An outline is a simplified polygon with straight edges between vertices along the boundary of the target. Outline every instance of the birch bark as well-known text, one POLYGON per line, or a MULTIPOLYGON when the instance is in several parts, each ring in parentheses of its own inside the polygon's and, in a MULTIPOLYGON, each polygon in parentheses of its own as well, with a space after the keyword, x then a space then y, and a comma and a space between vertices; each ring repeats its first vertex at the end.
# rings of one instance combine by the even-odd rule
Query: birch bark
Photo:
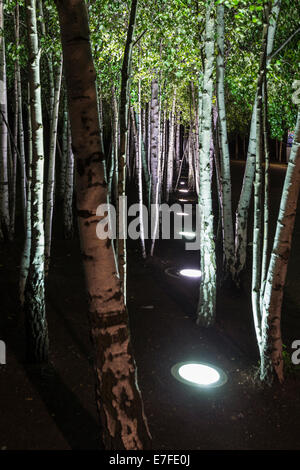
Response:
POLYGON ((119 280, 116 274, 113 250, 109 240, 100 240, 96 234, 96 224, 101 218, 96 215, 98 206, 107 202, 107 187, 103 168, 95 82, 95 74, 89 37, 87 10, 83 0, 56 0, 60 22, 65 74, 68 92, 68 103, 74 155, 76 160, 76 181, 77 211, 81 244, 88 294, 90 323, 95 355, 96 389, 96 398, 102 425, 102 436, 105 448, 117 450, 137 450, 150 448, 151 439, 143 409, 143 404, 137 383, 135 362, 133 356, 128 324, 128 317, 119 280))
POLYGON ((214 7, 214 1, 207 2, 206 11, 205 44, 205 62, 203 82, 203 91, 202 100, 203 104, 200 155, 200 175, 199 198, 200 222, 200 237, 201 241, 200 248, 202 280, 200 284, 200 292, 197 316, 197 323, 202 326, 208 327, 214 323, 215 319, 216 295, 216 261, 214 236, 211 183, 210 151, 212 127, 212 106, 213 84, 214 54, 214 38, 215 30, 214 7))
POLYGON ((276 230, 267 276, 263 301, 262 318, 261 370, 261 380, 270 382, 275 372, 280 382, 283 382, 283 361, 282 352, 281 321, 281 312, 284 288, 286 277, 296 213, 299 194, 300 182, 300 110, 298 107, 298 111, 294 142, 292 148, 285 179, 281 200, 276 230))
POLYGON ((24 302, 25 322, 27 334, 27 354, 29 362, 46 362, 48 358, 49 341, 45 307, 44 272, 44 258, 45 248, 43 214, 43 183, 44 161, 43 128, 41 100, 40 65, 40 51, 38 41, 36 10, 36 4, 35 0, 26 0, 25 4, 26 8, 27 31, 29 51, 29 67, 30 101, 32 136, 32 158, 31 213, 31 245, 30 264, 24 294, 25 301, 24 302))

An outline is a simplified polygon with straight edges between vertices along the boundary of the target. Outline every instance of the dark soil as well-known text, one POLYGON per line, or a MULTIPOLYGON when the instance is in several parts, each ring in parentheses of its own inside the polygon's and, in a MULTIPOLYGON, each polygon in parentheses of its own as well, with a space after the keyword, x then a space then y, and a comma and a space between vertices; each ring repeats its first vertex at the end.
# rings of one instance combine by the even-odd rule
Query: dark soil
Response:
MULTIPOLYGON (((197 266, 199 255, 195 252, 186 252, 182 240, 158 242, 155 258, 150 262, 141 262, 138 244, 129 246, 129 271, 128 302, 131 332, 138 369, 139 382, 152 435, 154 449, 300 449, 300 379, 292 365, 283 385, 275 384, 270 388, 262 388, 253 378, 258 365, 258 358, 251 312, 249 289, 249 266, 244 279, 244 290, 239 292, 224 288, 218 295, 218 313, 216 327, 206 330, 196 327, 195 320, 198 286, 196 281, 184 281, 165 275, 165 268, 197 266), (191 359, 207 361, 225 369, 229 381, 221 388, 204 392, 176 381, 169 371, 175 363, 191 359)), ((47 312, 51 345, 50 366, 41 370, 25 363, 25 350, 24 321, 18 305, 18 278, 21 243, 0 246, 0 275, 1 297, 0 338, 7 344, 7 364, 0 366, 0 449, 99 449, 99 429, 94 397, 94 380, 92 364, 92 354, 87 317, 87 307, 78 241, 63 241, 60 222, 56 222, 56 231, 47 286, 47 312)), ((300 279, 299 274, 300 252, 300 218, 298 210, 283 309, 283 336, 288 358, 292 341, 300 338, 300 279)), ((284 175, 285 167, 273 165, 271 175, 271 210, 274 229, 284 175)), ((234 205, 237 201, 243 170, 242 162, 234 162, 232 166, 234 186, 234 205)))

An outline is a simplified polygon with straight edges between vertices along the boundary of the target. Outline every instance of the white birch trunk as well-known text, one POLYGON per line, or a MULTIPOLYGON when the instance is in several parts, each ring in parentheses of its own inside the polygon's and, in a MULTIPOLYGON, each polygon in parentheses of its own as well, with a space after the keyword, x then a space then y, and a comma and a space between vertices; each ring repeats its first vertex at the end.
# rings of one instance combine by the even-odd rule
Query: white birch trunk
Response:
POLYGON ((229 152, 227 132, 227 126, 224 91, 224 4, 217 5, 217 44, 218 48, 217 65, 217 100, 219 123, 219 131, 220 143, 219 147, 220 153, 220 175, 221 183, 220 188, 222 191, 222 201, 221 212, 223 235, 223 270, 225 278, 232 272, 234 263, 234 237, 232 211, 231 188, 230 157, 229 152))
MULTIPOLYGON (((10 238, 10 226, 9 203, 8 167, 8 134, 7 101, 6 69, 5 46, 5 42, 4 35, 1 34, 0 39, 0 235, 6 239, 10 238)), ((4 31, 4 4, 3 0, 0 0, 0 27, 1 31, 4 31)))
MULTIPOLYGON (((252 115, 248 148, 246 165, 242 189, 236 213, 235 228, 235 273, 234 271, 235 282, 239 285, 240 279, 240 275, 244 268, 246 263, 247 245, 247 224, 252 192, 252 187, 255 174, 256 138, 256 112, 257 94, 255 97, 252 115)), ((280 9, 281 0, 276 0, 272 7, 268 29, 267 38, 267 66, 269 62, 268 58, 271 54, 273 47, 276 29, 277 21, 280 9)))
POLYGON ((66 174, 65 190, 64 199, 64 235, 65 239, 72 239, 73 235, 73 197, 74 165, 74 157, 72 149, 72 145, 71 134, 70 126, 68 124, 68 132, 67 136, 68 142, 67 151, 66 174))
POLYGON ((167 175, 167 179, 166 198, 168 202, 169 196, 173 188, 174 156, 174 151, 175 117, 176 95, 176 89, 175 87, 173 94, 172 108, 171 110, 169 122, 169 139, 168 156, 167 175))
POLYGON ((62 59, 57 71, 55 82, 54 103, 52 108, 52 112, 50 134, 50 146, 49 155, 48 176, 47 185, 46 206, 45 229, 45 272, 48 273, 50 261, 51 244, 52 236, 52 227, 54 203, 55 174, 56 147, 57 139, 57 133, 58 117, 60 97, 62 73, 62 59))
POLYGON ((271 381, 275 370, 275 372, 280 382, 283 382, 283 360, 282 353, 281 322, 281 312, 284 289, 290 252, 300 186, 300 111, 298 108, 298 114, 295 132, 295 136, 287 169, 281 200, 275 236, 268 270, 263 302, 262 321, 261 369, 261 380, 267 381, 271 381))
POLYGON ((24 303, 24 294, 26 282, 28 275, 30 263, 31 241, 31 184, 32 170, 31 172, 32 158, 32 131, 31 124, 30 101, 30 95, 29 84, 28 87, 28 150, 28 166, 27 195, 26 216, 25 235, 25 239, 23 251, 20 266, 20 277, 19 286, 20 302, 22 307, 24 303))
POLYGON ((48 360, 48 332, 45 308, 44 273, 44 259, 45 247, 43 217, 43 184, 44 162, 43 128, 41 98, 40 67, 40 51, 38 41, 36 13, 36 4, 35 0, 25 0, 26 10, 27 30, 29 49, 29 69, 32 135, 33 152, 32 156, 31 215, 31 248, 30 265, 24 295, 25 299, 24 303, 24 307, 27 337, 27 355, 29 361, 38 362, 44 362, 48 360))
POLYGON ((96 215, 98 205, 107 203, 107 184, 105 180, 101 148, 95 81, 95 72, 89 38, 89 32, 86 6, 84 0, 64 0, 56 2, 59 14, 63 49, 73 147, 77 174, 76 183, 77 211, 82 252, 88 293, 90 322, 95 354, 96 398, 101 421, 101 429, 104 446, 106 450, 140 450, 149 448, 151 439, 144 414, 142 401, 137 382, 135 361, 133 357, 128 325, 128 317, 119 280, 116 274, 113 251, 109 240, 101 240, 96 235, 96 223, 102 219, 96 215), (74 17, 81 20, 75 22, 74 17))
POLYGON ((200 237, 201 241, 200 248, 202 279, 200 285, 200 292, 197 316, 197 323, 202 326, 208 327, 214 323, 215 319, 216 295, 216 263, 213 220, 211 178, 210 157, 210 153, 212 126, 212 106, 213 84, 215 23, 214 16, 214 2, 210 1, 206 7, 205 48, 205 63, 203 83, 203 96, 202 98, 203 104, 201 138, 200 151, 200 185, 199 190, 200 228, 200 237))

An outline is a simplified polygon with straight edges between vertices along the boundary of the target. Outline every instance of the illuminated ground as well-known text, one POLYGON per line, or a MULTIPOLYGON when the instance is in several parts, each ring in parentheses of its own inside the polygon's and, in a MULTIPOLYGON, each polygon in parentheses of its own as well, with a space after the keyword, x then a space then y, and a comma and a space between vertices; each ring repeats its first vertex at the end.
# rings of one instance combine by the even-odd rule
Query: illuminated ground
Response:
MULTIPOLYGON (((299 449, 300 415, 299 377, 289 375, 283 387, 276 386, 270 390, 258 390, 252 382, 249 371, 258 361, 249 304, 249 294, 224 291, 218 301, 218 323, 215 329, 207 331, 196 328, 193 316, 197 295, 197 286, 180 282, 165 275, 163 270, 168 266, 181 265, 186 262, 186 255, 178 241, 159 243, 154 263, 143 265, 137 257, 134 246, 130 246, 129 281, 129 307, 132 333, 140 382, 155 449, 299 449), (169 371, 175 362, 196 359, 214 363, 224 369, 228 375, 228 382, 223 388, 204 393, 176 381, 169 371)), ((1 309, 1 323, 0 338, 6 341, 8 350, 7 366, 0 366, 1 391, 0 432, 0 449, 85 449, 98 447, 98 426, 94 398, 94 388, 83 279, 77 242, 66 242, 61 240, 54 245, 48 292, 48 314, 50 334, 52 367, 45 370, 42 377, 33 368, 24 366, 24 342, 22 318, 17 310, 16 297, 18 264, 20 247, 1 247, 1 258, 6 260, 0 267, 1 309)), ((296 224, 283 313, 284 342, 288 345, 300 335, 300 282, 299 275, 300 249, 299 245, 300 219, 298 215, 296 224)), ((272 169, 272 218, 277 211, 285 168, 272 169)), ((235 197, 242 175, 242 165, 233 163, 235 197)), ((60 239, 61 235, 57 224, 56 239, 60 239)), ((189 260, 197 266, 197 257, 189 260)), ((248 273, 245 277, 246 286, 249 279, 248 273)))

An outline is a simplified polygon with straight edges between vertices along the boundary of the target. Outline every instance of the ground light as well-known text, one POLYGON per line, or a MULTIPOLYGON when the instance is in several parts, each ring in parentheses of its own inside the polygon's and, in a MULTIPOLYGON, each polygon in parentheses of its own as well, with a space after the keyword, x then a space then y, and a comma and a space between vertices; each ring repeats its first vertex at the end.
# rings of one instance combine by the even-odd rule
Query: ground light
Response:
POLYGON ((179 271, 180 275, 182 276, 194 278, 200 278, 202 274, 200 270, 196 269, 183 269, 179 271))
POLYGON ((186 384, 204 389, 214 388, 219 387, 223 385, 227 382, 227 376, 224 371, 217 367, 210 364, 197 362, 181 362, 174 365, 171 370, 172 375, 178 380, 186 384))
POLYGON ((180 233, 179 231, 179 235, 180 235, 188 239, 192 239, 197 235, 193 232, 185 232, 181 231, 180 233))

